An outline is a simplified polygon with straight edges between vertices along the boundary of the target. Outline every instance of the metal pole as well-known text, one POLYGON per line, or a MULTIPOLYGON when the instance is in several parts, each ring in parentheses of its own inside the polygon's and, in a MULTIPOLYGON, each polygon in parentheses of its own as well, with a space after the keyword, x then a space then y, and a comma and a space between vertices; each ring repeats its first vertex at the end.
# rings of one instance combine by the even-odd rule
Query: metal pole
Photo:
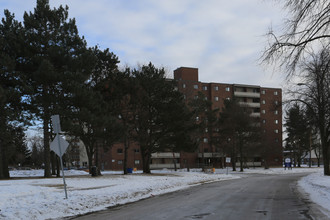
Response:
POLYGON ((60 158, 60 163, 62 171, 63 182, 64 184, 65 196, 66 200, 68 198, 67 195, 66 185, 64 171, 62 159, 62 155, 60 142, 60 138, 59 133, 57 133, 57 137, 59 146, 60 158))

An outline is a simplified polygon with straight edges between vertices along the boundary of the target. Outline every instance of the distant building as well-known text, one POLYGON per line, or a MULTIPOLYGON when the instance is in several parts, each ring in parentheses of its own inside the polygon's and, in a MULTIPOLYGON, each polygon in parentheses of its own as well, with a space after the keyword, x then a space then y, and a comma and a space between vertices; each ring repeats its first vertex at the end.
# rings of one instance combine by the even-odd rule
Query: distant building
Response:
MULTIPOLYGON (((283 162, 282 149, 282 90, 279 88, 269 88, 253 85, 199 82, 198 77, 198 68, 180 67, 174 71, 174 79, 178 84, 178 90, 182 92, 187 101, 196 98, 198 92, 202 92, 208 100, 212 100, 212 110, 217 108, 221 110, 224 106, 224 100, 235 98, 242 104, 252 109, 252 116, 259 119, 263 135, 261 150, 259 149, 258 153, 251 152, 250 157, 245 162, 245 166, 262 166, 264 162, 263 158, 267 158, 268 166, 281 166, 283 162)), ((152 158, 150 166, 151 169, 174 168, 174 160, 176 163, 177 168, 188 168, 199 167, 203 164, 215 167, 222 167, 225 163, 224 159, 228 156, 218 149, 209 145, 209 137, 206 130, 204 134, 199 134, 202 140, 198 150, 192 153, 184 152, 160 152, 152 154, 152 158)), ((107 152, 100 153, 100 164, 102 164, 102 168, 114 170, 123 170, 124 150, 123 144, 116 144, 107 152)), ((138 169, 142 169, 142 159, 140 154, 139 145, 132 143, 128 152, 128 167, 133 167, 138 169)))

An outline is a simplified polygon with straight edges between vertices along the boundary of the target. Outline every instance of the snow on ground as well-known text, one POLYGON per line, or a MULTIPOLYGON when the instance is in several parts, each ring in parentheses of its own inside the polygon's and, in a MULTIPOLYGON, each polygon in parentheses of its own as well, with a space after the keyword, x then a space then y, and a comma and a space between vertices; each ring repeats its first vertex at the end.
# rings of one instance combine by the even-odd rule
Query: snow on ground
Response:
POLYGON ((0 219, 51 219, 77 215, 104 209, 108 207, 135 201, 173 191, 184 189, 188 187, 202 183, 240 178, 242 173, 245 176, 251 174, 266 174, 289 175, 293 173, 309 172, 311 174, 303 178, 299 181, 299 185, 310 195, 312 201, 322 206, 326 209, 330 211, 330 177, 326 177, 322 174, 323 168, 295 168, 289 170, 282 168, 272 168, 267 170, 260 168, 251 168, 245 169, 243 173, 239 172, 233 172, 229 169, 216 169, 214 173, 202 173, 200 169, 191 169, 189 173, 185 170, 180 170, 176 172, 171 170, 163 170, 155 171, 150 175, 146 175, 139 171, 129 175, 124 175, 119 171, 106 171, 102 172, 103 176, 94 178, 84 171, 74 170, 65 171, 68 194, 68 199, 64 199, 63 178, 51 178, 47 179, 39 178, 43 176, 43 170, 16 170, 10 171, 11 176, 15 179, 0 181, 0 219))
POLYGON ((76 215, 104 209, 108 207, 135 201, 153 196, 186 188, 195 185, 207 182, 218 181, 239 178, 239 176, 220 174, 209 174, 198 172, 170 172, 164 171, 150 175, 144 175, 139 172, 131 175, 118 175, 119 172, 103 172, 103 176, 94 178, 83 171, 74 171, 70 170, 65 172, 68 195, 68 199, 63 199, 65 197, 62 178, 50 178, 48 179, 40 178, 43 174, 43 170, 31 170, 27 171, 11 171, 11 176, 17 179, 0 181, 0 219, 50 219, 76 215), (18 178, 20 177, 33 177, 31 178, 18 178))
MULTIPOLYGON (((302 178, 298 183, 300 187, 302 187, 304 190, 309 196, 312 201, 325 209, 329 212, 330 212, 330 176, 324 176, 323 171, 324 170, 319 170, 319 171, 302 178)), ((330 213, 323 213, 328 215, 330 213)))

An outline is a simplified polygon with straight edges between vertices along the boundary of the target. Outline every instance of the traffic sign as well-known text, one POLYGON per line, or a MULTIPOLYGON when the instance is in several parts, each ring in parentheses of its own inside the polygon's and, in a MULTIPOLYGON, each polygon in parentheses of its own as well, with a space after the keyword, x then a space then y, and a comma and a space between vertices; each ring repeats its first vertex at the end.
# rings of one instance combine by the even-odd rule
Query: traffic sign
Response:
POLYGON ((69 144, 65 139, 60 136, 58 137, 59 134, 58 133, 52 142, 51 141, 50 149, 56 153, 59 157, 62 157, 66 150, 69 144), (59 142, 60 140, 60 144, 59 146, 59 142))

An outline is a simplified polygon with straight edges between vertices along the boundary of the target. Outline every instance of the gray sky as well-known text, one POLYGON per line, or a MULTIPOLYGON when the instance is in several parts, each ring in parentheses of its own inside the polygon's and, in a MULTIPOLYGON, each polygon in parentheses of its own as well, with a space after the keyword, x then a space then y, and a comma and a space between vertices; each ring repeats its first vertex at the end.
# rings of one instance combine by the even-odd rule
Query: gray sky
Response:
MULTIPOLYGON (((134 67, 140 64, 154 63, 158 67, 165 67, 171 77, 173 70, 181 66, 194 67, 199 68, 199 80, 205 82, 214 82, 248 84, 260 85, 267 87, 281 87, 282 81, 281 74, 261 66, 258 60, 264 47, 268 45, 265 35, 271 25, 276 29, 282 22, 283 17, 282 8, 273 1, 255 0, 160 0, 50 0, 51 8, 61 5, 69 5, 69 18, 76 18, 79 34, 85 36, 89 46, 99 45, 103 49, 108 48, 118 56, 122 66, 127 65, 134 67)), ((3 18, 3 10, 6 9, 15 14, 17 20, 22 20, 24 11, 32 11, 36 4, 36 0, 0 0, 0 14, 3 18)))

